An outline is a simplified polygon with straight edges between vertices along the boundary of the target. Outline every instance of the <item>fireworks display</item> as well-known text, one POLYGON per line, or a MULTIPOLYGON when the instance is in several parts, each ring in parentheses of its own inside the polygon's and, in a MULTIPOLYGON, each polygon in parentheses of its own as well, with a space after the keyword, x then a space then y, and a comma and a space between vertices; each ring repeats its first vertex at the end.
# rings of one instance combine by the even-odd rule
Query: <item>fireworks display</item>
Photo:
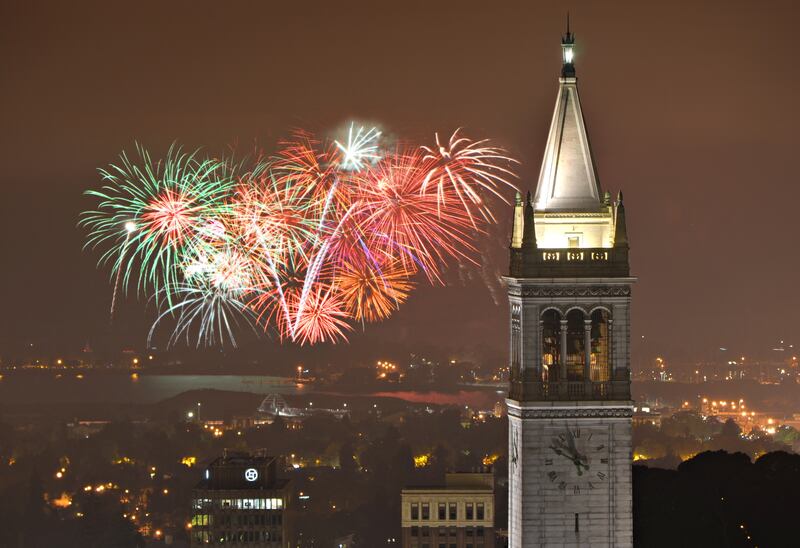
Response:
POLYGON ((123 153, 119 164, 100 170, 104 186, 86 193, 100 200, 95 210, 84 213, 81 222, 89 231, 87 246, 102 249, 100 263, 110 265, 114 288, 111 317, 118 292, 135 285, 138 294, 148 295, 159 310, 149 338, 170 318, 175 322, 168 344, 183 340, 193 345, 236 343, 236 332, 242 328, 275 333, 282 339, 304 344, 342 341, 355 326, 386 319, 407 299, 418 277, 439 284, 443 267, 452 259, 474 260, 476 238, 493 219, 487 200, 513 191, 511 167, 515 162, 500 149, 455 133, 444 145, 437 134, 435 146, 381 146, 381 132, 352 124, 343 140, 321 141, 309 133, 299 131, 280 144, 276 155, 247 162, 210 158, 171 147, 163 161, 156 162, 139 146, 135 160, 123 153))

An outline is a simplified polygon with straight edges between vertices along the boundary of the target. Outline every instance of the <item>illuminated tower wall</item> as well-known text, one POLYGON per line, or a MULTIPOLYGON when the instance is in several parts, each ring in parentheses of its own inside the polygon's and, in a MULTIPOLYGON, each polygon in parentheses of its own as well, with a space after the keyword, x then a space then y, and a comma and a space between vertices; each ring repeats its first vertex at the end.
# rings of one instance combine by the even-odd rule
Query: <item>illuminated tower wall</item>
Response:
POLYGON ((509 274, 506 278, 510 304, 510 353, 511 379, 507 402, 509 421, 509 531, 511 548, 557 546, 632 547, 631 436, 633 407, 630 398, 630 303, 633 278, 629 275, 627 230, 622 195, 612 202, 610 195, 601 192, 582 113, 573 63, 573 36, 568 30, 562 41, 563 63, 557 99, 535 196, 516 200, 509 274))

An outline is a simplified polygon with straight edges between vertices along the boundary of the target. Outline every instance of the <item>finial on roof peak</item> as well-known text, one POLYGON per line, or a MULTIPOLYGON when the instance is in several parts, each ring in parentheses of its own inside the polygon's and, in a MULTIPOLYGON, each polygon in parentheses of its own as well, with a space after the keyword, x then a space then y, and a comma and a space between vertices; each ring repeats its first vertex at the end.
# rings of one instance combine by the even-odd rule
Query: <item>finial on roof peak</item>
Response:
POLYGON ((562 49, 562 77, 566 78, 570 77, 575 78, 575 70, 573 64, 573 60, 574 54, 573 50, 574 42, 574 36, 571 31, 570 26, 570 21, 569 12, 567 12, 567 19, 566 32, 562 37, 561 41, 562 49))

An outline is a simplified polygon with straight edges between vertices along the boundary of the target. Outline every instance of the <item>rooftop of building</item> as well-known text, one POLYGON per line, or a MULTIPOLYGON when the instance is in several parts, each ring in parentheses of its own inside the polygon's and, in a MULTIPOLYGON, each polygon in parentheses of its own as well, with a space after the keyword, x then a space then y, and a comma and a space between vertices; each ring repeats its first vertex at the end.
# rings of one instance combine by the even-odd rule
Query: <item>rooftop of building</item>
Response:
POLYGON ((425 485, 412 485, 404 488, 402 492, 420 492, 457 491, 470 492, 479 491, 492 492, 494 489, 494 475, 489 468, 485 468, 479 471, 457 472, 446 473, 444 483, 425 485))
POLYGON ((216 458, 204 469, 202 477, 194 489, 219 491, 236 490, 275 490, 282 489, 288 484, 288 480, 278 479, 277 474, 278 457, 270 455, 264 450, 258 450, 251 453, 225 449, 222 456, 216 458))

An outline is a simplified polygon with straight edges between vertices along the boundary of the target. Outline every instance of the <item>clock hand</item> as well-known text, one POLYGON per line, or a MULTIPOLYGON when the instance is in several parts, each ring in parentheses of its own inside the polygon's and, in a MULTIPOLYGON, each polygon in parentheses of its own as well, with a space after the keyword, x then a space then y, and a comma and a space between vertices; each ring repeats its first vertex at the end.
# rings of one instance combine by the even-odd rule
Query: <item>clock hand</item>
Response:
POLYGON ((571 451, 575 454, 577 454, 577 450, 576 449, 574 436, 571 430, 567 429, 567 437, 571 451))

